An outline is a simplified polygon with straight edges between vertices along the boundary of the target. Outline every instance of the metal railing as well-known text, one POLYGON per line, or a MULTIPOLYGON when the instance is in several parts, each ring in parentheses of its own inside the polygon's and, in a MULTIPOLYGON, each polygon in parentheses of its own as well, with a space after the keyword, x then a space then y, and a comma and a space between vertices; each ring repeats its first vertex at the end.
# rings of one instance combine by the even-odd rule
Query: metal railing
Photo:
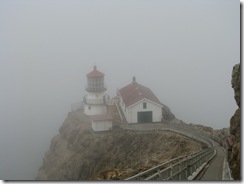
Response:
POLYGON ((161 123, 159 123, 156 125, 152 123, 148 124, 141 124, 141 126, 137 124, 130 124, 132 125, 126 124, 124 127, 124 129, 132 130, 136 131, 140 131, 155 130, 155 129, 160 130, 172 131, 178 133, 182 134, 189 137, 199 141, 200 142, 202 142, 208 146, 206 147, 212 147, 213 145, 213 141, 208 137, 198 132, 193 130, 194 129, 187 129, 172 125, 164 125, 161 123))
POLYGON ((93 105, 106 105, 109 99, 109 96, 105 94, 102 98, 98 99, 90 99, 86 97, 89 95, 85 95, 83 98, 83 102, 86 104, 93 105))
POLYGON ((200 136, 200 137, 205 140, 209 139, 207 140, 211 139, 214 140, 214 141, 219 143, 220 141, 218 137, 214 137, 214 136, 202 130, 200 130, 196 128, 192 128, 191 126, 182 124, 183 125, 171 124, 169 122, 168 126, 173 128, 176 129, 187 132, 194 133, 196 136, 196 134, 200 136))
POLYGON ((182 128, 181 127, 169 126, 167 129, 172 131, 180 133, 199 141, 204 143, 209 146, 207 147, 211 147, 213 146, 213 142, 208 136, 201 132, 196 131, 192 129, 182 128))
POLYGON ((90 85, 86 84, 85 87, 86 91, 91 92, 102 92, 107 90, 107 86, 106 83, 102 82, 99 82, 95 83, 91 83, 90 85))
POLYGON ((172 159, 154 167, 142 172, 135 175, 124 180, 187 180, 192 179, 195 177, 193 176, 197 169, 204 165, 215 156, 216 152, 216 150, 212 147, 213 148, 208 148, 197 153, 194 153, 189 155, 183 156, 173 159, 172 159))
POLYGON ((120 105, 120 104, 117 103, 119 102, 115 102, 116 107, 118 112, 119 112, 120 119, 123 125, 125 125, 127 122, 126 118, 124 114, 120 105))

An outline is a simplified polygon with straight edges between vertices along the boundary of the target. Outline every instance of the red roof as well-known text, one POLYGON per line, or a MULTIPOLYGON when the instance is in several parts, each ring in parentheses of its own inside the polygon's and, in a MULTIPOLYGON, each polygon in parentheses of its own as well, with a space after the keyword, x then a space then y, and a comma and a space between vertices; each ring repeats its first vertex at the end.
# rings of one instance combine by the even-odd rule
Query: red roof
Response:
POLYGON ((97 70, 96 66, 94 66, 94 70, 87 74, 87 77, 103 77, 104 75, 105 74, 97 70))
POLYGON ((137 83, 135 80, 135 78, 133 78, 133 82, 130 84, 124 87, 119 90, 119 94, 120 94, 122 98, 124 103, 125 103, 126 107, 128 107, 145 98, 156 103, 161 105, 161 103, 158 99, 153 93, 150 89, 142 85, 137 83))
POLYGON ((91 120, 96 122, 99 121, 112 120, 113 119, 111 115, 109 114, 103 114, 99 115, 95 115, 91 116, 91 120))

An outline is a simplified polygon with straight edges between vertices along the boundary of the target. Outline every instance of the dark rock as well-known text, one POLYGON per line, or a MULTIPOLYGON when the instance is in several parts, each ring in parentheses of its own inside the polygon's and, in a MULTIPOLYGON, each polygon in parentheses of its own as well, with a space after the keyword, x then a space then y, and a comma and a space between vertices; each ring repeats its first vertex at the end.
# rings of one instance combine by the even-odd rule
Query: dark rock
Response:
POLYGON ((230 120, 230 133, 234 138, 234 145, 233 145, 229 155, 228 156, 228 160, 232 175, 232 176, 235 180, 239 180, 241 179, 240 174, 240 126, 241 120, 240 101, 240 92, 241 94, 240 85, 240 79, 241 75, 240 70, 240 64, 238 64, 233 67, 231 85, 232 83, 232 87, 234 90, 234 97, 239 108, 237 109, 235 113, 230 120))
POLYGON ((232 88, 234 89, 234 93, 235 93, 234 97, 238 106, 240 107, 240 92, 241 94, 240 87, 241 74, 240 71, 240 64, 236 64, 233 68, 232 75, 232 81, 231 79, 232 88))

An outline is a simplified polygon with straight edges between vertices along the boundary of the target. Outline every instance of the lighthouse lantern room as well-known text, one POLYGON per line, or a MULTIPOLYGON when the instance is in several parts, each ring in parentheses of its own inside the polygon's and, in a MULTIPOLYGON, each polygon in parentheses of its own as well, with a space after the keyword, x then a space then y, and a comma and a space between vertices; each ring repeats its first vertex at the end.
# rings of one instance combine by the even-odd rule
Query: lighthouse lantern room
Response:
POLYGON ((83 100, 85 105, 84 112, 85 114, 89 115, 93 115, 106 114, 107 112, 107 103, 109 99, 109 97, 106 93, 105 95, 106 88, 104 82, 104 73, 98 71, 96 66, 94 66, 94 70, 87 74, 87 88, 86 86, 87 95, 85 95, 83 100))

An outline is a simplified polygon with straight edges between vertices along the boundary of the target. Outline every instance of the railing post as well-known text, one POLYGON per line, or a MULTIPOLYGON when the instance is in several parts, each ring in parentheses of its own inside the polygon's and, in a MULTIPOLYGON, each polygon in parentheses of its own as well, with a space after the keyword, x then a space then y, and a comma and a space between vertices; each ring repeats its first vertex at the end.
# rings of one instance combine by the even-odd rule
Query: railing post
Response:
POLYGON ((196 163, 195 162, 196 158, 195 156, 192 160, 192 170, 191 175, 194 171, 196 166, 195 167, 196 163))
POLYGON ((170 164, 170 174, 169 172, 170 176, 170 181, 172 178, 173 172, 172 161, 170 164))
POLYGON ((158 174, 157 175, 159 180, 161 180, 161 176, 160 169, 158 169, 157 172, 158 174))
POLYGON ((197 168, 198 163, 198 157, 200 156, 196 156, 194 162, 194 172, 198 167, 197 168))
POLYGON ((198 155, 196 159, 196 170, 199 166, 199 159, 201 155, 198 155))
POLYGON ((180 159, 179 164, 179 175, 178 179, 181 180, 181 175, 182 171, 181 173, 182 166, 182 163, 180 159))
POLYGON ((191 157, 187 159, 187 177, 191 175, 192 173, 192 160, 191 155, 188 157, 191 157))
POLYGON ((199 161, 199 164, 201 167, 202 163, 202 154, 199 161))

